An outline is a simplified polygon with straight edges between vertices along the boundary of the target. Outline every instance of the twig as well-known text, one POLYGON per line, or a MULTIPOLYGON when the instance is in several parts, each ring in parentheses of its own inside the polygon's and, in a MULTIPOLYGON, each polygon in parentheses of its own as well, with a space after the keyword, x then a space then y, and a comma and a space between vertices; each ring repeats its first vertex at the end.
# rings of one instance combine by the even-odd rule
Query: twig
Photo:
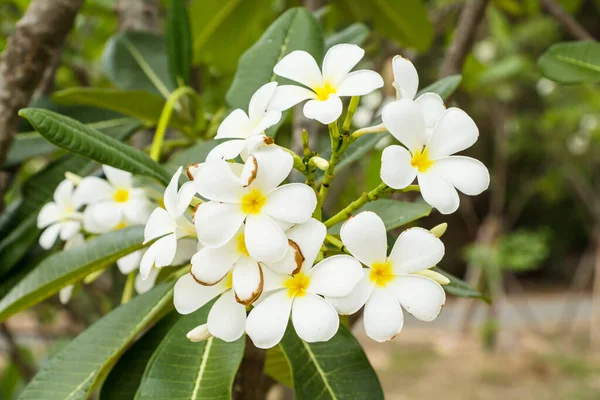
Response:
POLYGON ((544 9, 555 18, 560 25, 573 37, 578 40, 594 40, 594 37, 584 28, 566 11, 562 7, 556 0, 541 0, 541 3, 544 9))
POLYGON ((118 0, 116 9, 119 19, 119 31, 124 32, 131 31, 154 32, 160 32, 159 4, 159 0, 118 0))
POLYGON ((35 368, 28 363, 23 357, 19 348, 19 347, 14 338, 11 331, 5 323, 1 323, 0 326, 0 332, 4 338, 7 343, 9 348, 9 352, 11 360, 15 365, 18 369, 21 375, 27 382, 31 380, 35 374, 35 368))

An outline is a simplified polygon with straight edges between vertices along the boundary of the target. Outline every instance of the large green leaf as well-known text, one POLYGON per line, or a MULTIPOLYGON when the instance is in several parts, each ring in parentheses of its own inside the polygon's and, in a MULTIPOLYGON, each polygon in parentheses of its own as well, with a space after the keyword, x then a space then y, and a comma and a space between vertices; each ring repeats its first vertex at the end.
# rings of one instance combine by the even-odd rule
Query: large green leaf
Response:
POLYGON ((420 96, 421 94, 431 92, 436 93, 444 99, 448 98, 460 85, 462 81, 462 77, 460 74, 456 74, 445 77, 439 80, 424 88, 418 92, 417 96, 420 96))
POLYGON ((252 94, 261 86, 278 78, 273 72, 274 66, 286 55, 295 50, 304 50, 310 53, 319 63, 323 56, 323 37, 319 23, 312 14, 303 8, 294 8, 285 12, 272 24, 255 44, 245 52, 241 58, 232 84, 227 93, 226 99, 229 106, 235 108, 247 109, 252 94))
POLYGON ((538 64, 542 72, 547 78, 563 83, 596 82, 600 80, 600 43, 592 41, 575 42, 557 43, 550 47, 538 60, 538 64))
POLYGON ((444 290, 448 293, 458 297, 479 298, 489 303, 490 299, 479 291, 474 288, 466 282, 439 268, 435 267, 433 270, 445 276, 450 280, 449 284, 443 286, 444 290))
POLYGON ((370 31, 368 27, 362 23, 358 22, 351 25, 339 32, 337 32, 328 37, 325 42, 325 47, 329 48, 335 45, 340 44, 349 43, 358 45, 362 45, 364 41, 369 37, 370 31))
POLYGON ((434 35, 433 28, 422 0, 374 0, 367 2, 360 0, 334 0, 333 4, 344 14, 356 21, 362 22, 368 21, 373 24, 375 31, 388 38, 404 46, 412 47, 420 51, 426 51, 431 45, 434 35))
POLYGON ((18 283, 0 302, 0 320, 4 320, 15 313, 40 302, 56 293, 63 287, 80 280, 86 276, 109 265, 125 255, 143 247, 143 227, 136 226, 104 234, 88 241, 83 245, 53 254, 45 259, 31 272, 18 283))
POLYGON ((293 387, 293 382, 289 363, 285 355, 281 349, 281 346, 278 346, 268 349, 264 367, 264 372, 269 376, 279 383, 291 388, 293 387))
POLYGON ((163 36, 145 32, 126 32, 115 35, 108 41, 103 54, 104 69, 117 87, 123 90, 143 90, 167 98, 175 87, 170 78, 163 36))
POLYGON ((166 20, 166 41, 169 71, 174 85, 179 86, 189 85, 192 63, 192 43, 190 21, 185 0, 171 0, 168 10, 166 20))
POLYGON ((161 317, 171 305, 172 299, 172 283, 166 283, 156 287, 146 294, 136 297, 128 303, 117 308, 93 325, 65 347, 50 360, 46 363, 25 389, 19 398, 23 400, 82 400, 90 398, 90 393, 99 384, 127 347, 147 326, 161 317))
POLYGON ((205 341, 197 343, 189 341, 186 336, 189 331, 199 325, 206 323, 208 313, 213 303, 211 302, 194 313, 181 318, 168 333, 154 353, 147 367, 135 399, 172 399, 177 398, 194 400, 203 399, 231 399, 233 381, 244 353, 245 336, 230 343, 212 337, 205 341))
POLYGON ((175 169, 181 166, 185 167, 189 164, 193 164, 200 163, 205 161, 206 157, 211 150, 219 144, 216 140, 210 140, 206 141, 199 142, 186 149, 175 154, 168 161, 167 165, 175 169))
POLYGON ((27 119, 35 128, 41 134, 49 141, 76 154, 82 155, 98 162, 112 166, 119 169, 125 170, 137 175, 144 175, 155 179, 167 185, 171 177, 161 167, 144 153, 115 139, 109 137, 70 118, 47 110, 30 108, 20 110, 19 115, 27 119))
MULTIPOLYGON (((154 94, 140 90, 122 90, 99 88, 70 88, 58 92, 53 95, 53 100, 60 104, 71 105, 84 105, 107 109, 121 113, 138 119, 144 122, 156 123, 159 119, 162 111, 166 103, 165 99, 154 94)), ((169 125, 175 128, 180 129, 185 126, 185 122, 181 119, 177 113, 174 113, 169 121, 169 125)))
POLYGON ((295 396, 296 400, 318 400, 333 399, 372 400, 383 399, 384 395, 377 376, 360 345, 347 328, 341 325, 338 332, 329 342, 309 343, 299 339, 290 323, 280 345, 290 364, 293 377, 295 396))
MULTIPOLYGON (((407 224, 421 218, 429 215, 431 211, 431 207, 427 204, 423 202, 406 202, 390 199, 379 199, 366 204, 354 213, 355 215, 363 211, 370 211, 374 212, 380 216, 385 224, 386 230, 391 230, 407 224)), ((330 228, 330 233, 339 234, 342 222, 330 228)))

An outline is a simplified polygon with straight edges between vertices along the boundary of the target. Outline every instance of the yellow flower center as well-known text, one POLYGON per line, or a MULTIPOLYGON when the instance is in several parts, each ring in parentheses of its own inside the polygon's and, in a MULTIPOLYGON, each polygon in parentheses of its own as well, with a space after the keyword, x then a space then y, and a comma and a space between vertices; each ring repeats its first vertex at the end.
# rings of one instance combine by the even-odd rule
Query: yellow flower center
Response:
POLYGON ((121 221, 120 223, 115 226, 114 230, 117 230, 122 229, 126 227, 127 227, 127 225, 125 221, 121 221))
POLYGON ((223 281, 222 281, 226 289, 231 289, 232 287, 232 272, 229 272, 223 279, 223 281))
POLYGON ((266 202, 266 198, 261 192, 261 191, 255 188, 251 191, 242 197, 241 201, 242 211, 246 214, 258 214, 266 202))
POLYGON ((297 273, 299 274, 294 275, 285 281, 283 285, 288 289, 288 295, 290 298, 297 297, 301 297, 305 295, 308 287, 310 283, 310 277, 301 272, 297 273))
POLYGON ((240 254, 247 256, 249 256, 249 253, 246 246, 245 241, 245 234, 243 233, 239 235, 238 235, 236 241, 237 239, 237 249, 240 254))
POLYGON ((385 287, 388 283, 392 281, 395 277, 392 271, 392 266, 390 261, 387 261, 383 263, 376 263, 372 264, 370 273, 369 277, 372 282, 381 287, 385 287))
POLYGON ((432 166, 433 162, 428 155, 427 149, 426 148, 419 152, 415 152, 411 160, 411 165, 417 168, 419 172, 425 172, 432 166))
POLYGON ((114 201, 120 203, 127 202, 129 198, 129 191, 125 189, 119 189, 113 194, 114 201))
POLYGON ((318 100, 323 101, 327 100, 331 94, 335 94, 336 90, 329 82, 325 82, 323 86, 319 88, 314 88, 314 90, 317 96, 318 100))
POLYGON ((74 212, 75 211, 73 206, 70 204, 66 206, 65 206, 64 210, 65 214, 70 214, 74 212))

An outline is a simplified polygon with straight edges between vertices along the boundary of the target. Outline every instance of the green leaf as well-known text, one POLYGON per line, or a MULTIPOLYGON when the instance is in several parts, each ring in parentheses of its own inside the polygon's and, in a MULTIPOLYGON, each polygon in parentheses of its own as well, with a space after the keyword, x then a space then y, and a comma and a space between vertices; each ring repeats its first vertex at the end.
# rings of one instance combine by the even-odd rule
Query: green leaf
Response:
POLYGON ((210 151, 219 144, 217 140, 210 140, 196 143, 188 148, 173 155, 166 164, 176 170, 180 166, 186 167, 188 165, 203 162, 210 151))
POLYGON ((172 283, 166 283, 156 287, 146 294, 136 297, 126 304, 118 307, 81 334, 46 363, 21 394, 20 400, 84 400, 90 397, 93 390, 102 380, 131 342, 150 324, 160 318, 171 305, 172 301, 172 283))
POLYGON ((378 379, 363 350, 350 331, 341 325, 336 335, 329 342, 313 343, 308 343, 299 339, 290 323, 280 345, 291 366, 296 400, 346 399, 359 400, 372 400, 383 399, 384 395, 378 379))
MULTIPOLYGON (((53 100, 60 104, 71 105, 83 105, 96 107, 115 111, 138 119, 145 122, 156 123, 159 119, 162 111, 166 103, 165 99, 142 90, 130 90, 126 91, 114 89, 96 88, 70 88, 58 92, 53 95, 53 100)), ((187 125, 175 112, 169 121, 169 125, 177 129, 182 129, 187 125)))
POLYGON ((166 99, 175 87, 171 82, 163 37, 147 32, 126 32, 115 35, 108 41, 103 54, 104 69, 117 87, 123 90, 142 90, 162 96, 166 99))
MULTIPOLYGON (((355 215, 363 211, 372 211, 379 215, 383 221, 387 231, 397 228, 429 215, 431 211, 431 207, 427 204, 423 202, 418 202, 414 203, 401 201, 390 199, 379 199, 366 204, 354 213, 355 215)), ((330 233, 339 234, 342 222, 330 228, 330 233)))
POLYGON ((166 19, 166 41, 169 71, 172 79, 172 83, 177 86, 184 86, 189 85, 192 65, 192 43, 190 23, 185 0, 171 0, 166 19))
POLYGON ((581 41, 577 42, 569 42, 553 44, 538 60, 538 64, 543 74, 548 78, 557 82, 566 83, 596 82, 600 80, 600 43, 592 41, 581 41))
POLYGON ((166 171, 144 153, 117 140, 109 137, 72 119, 47 110, 30 108, 20 110, 19 115, 27 119, 35 128, 41 134, 49 141, 73 153, 85 156, 100 163, 109 165, 119 169, 125 170, 137 175, 143 175, 156 179, 166 185, 170 179, 166 171))
POLYGON ((368 27, 362 23, 358 22, 351 25, 339 32, 337 32, 328 37, 325 42, 325 48, 329 48, 335 45, 347 43, 351 44, 362 45, 371 33, 368 27))
MULTIPOLYGON (((274 66, 286 55, 295 50, 304 50, 310 53, 319 63, 323 56, 323 37, 319 23, 311 13, 303 8, 294 8, 287 11, 274 21, 256 43, 244 53, 240 59, 233 82, 226 95, 227 104, 232 108, 247 109, 251 97, 257 89, 268 82, 276 80, 277 76, 273 72, 274 66)), ((279 78, 279 82, 284 81, 279 78)))
POLYGON ((373 0, 366 3, 361 0, 334 0, 333 4, 344 14, 354 20, 360 22, 368 21, 373 24, 375 31, 401 45, 411 47, 423 52, 430 48, 434 35, 433 27, 422 0, 373 0))
POLYGON ((264 372, 269 376, 279 383, 291 388, 293 387, 293 383, 290 366, 288 361, 280 346, 277 346, 267 350, 267 354, 264 367, 264 372))
POLYGON ((197 343, 193 343, 187 339, 186 334, 196 326, 206 323, 208 313, 213 303, 213 301, 192 314, 182 317, 168 333, 154 353, 147 367, 135 399, 172 399, 177 398, 194 400, 199 399, 231 399, 233 381, 244 353, 245 337, 230 343, 212 337, 205 341, 197 343))
POLYGON ((80 280, 86 276, 113 263, 123 256, 143 247, 143 227, 137 226, 103 234, 88 241, 83 245, 53 254, 45 259, 30 273, 13 288, 0 302, 0 322, 15 313, 40 302, 56 293, 63 287, 80 280))
POLYGON ((446 99, 453 94, 456 89, 460 86, 463 77, 459 74, 455 75, 451 75, 443 78, 420 90, 417 96, 419 96, 424 93, 431 92, 436 93, 444 99, 446 99))
POLYGON ((481 299, 489 303, 491 302, 490 298, 474 288, 464 281, 441 269, 436 266, 433 270, 443 275, 449 279, 450 283, 446 285, 442 286, 446 292, 453 295, 458 297, 477 298, 481 299))

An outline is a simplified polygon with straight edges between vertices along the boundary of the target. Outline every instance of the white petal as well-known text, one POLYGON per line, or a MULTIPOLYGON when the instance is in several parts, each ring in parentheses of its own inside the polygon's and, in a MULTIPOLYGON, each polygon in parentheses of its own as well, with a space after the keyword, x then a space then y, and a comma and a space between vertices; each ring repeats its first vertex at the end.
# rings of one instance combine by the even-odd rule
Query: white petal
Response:
POLYGON ((412 183, 415 179, 417 175, 418 169, 412 166, 411 163, 412 156, 404 147, 396 145, 392 145, 385 148, 382 154, 380 177, 385 184, 395 189, 403 189, 412 183))
POLYGON ((153 268, 161 268, 170 265, 175 255, 177 248, 177 240, 175 235, 171 234, 161 238, 155 242, 147 249, 142 258, 140 264, 140 273, 143 279, 147 279, 150 273, 153 268))
POLYGON ((400 275, 390 283, 389 287, 394 293, 403 308, 419 320, 428 322, 436 319, 445 303, 446 296, 443 288, 436 282, 426 277, 415 275, 400 275))
POLYGON ((242 151, 246 145, 246 139, 232 139, 219 144, 210 151, 206 157, 206 161, 217 160, 215 159, 230 160, 236 158, 242 151))
POLYGON ((167 234, 175 232, 176 223, 173 219, 165 209, 161 208, 156 208, 152 213, 149 218, 144 230, 144 243, 167 234))
POLYGON ((218 285, 212 286, 203 286, 197 283, 190 274, 187 274, 179 278, 174 287, 174 295, 173 300, 175 308, 180 314, 189 314, 197 310, 224 291, 223 287, 218 285))
POLYGON ((261 301, 269 295, 274 291, 280 289, 284 287, 284 283, 290 278, 289 274, 282 274, 275 272, 269 268, 263 268, 263 291, 260 298, 253 304, 255 305, 261 301))
POLYGON ((44 230, 39 239, 39 243, 42 248, 47 250, 51 248, 54 244, 59 235, 61 227, 60 222, 55 224, 51 225, 44 230))
POLYGON ((323 81, 321 72, 315 60, 310 54, 305 51, 300 50, 296 50, 287 55, 276 64, 273 70, 274 73, 280 76, 300 83, 310 88, 323 86, 323 81))
POLYGON ((370 266, 374 263, 381 263, 385 262, 387 254, 387 241, 386 230, 383 222, 379 216, 373 212, 369 211, 363 211, 345 222, 342 226, 340 233, 342 241, 351 254, 364 264, 370 266))
POLYGON ((394 81, 402 91, 402 98, 413 99, 417 92, 419 84, 419 79, 417 71, 411 61, 401 56, 397 55, 392 60, 394 81))
POLYGON ((249 305, 255 301, 262 293, 264 284, 263 275, 261 268, 257 262, 245 256, 240 258, 234 267, 232 277, 232 284, 235 295, 238 302, 245 305, 249 305))
POLYGON ((273 347, 280 342, 286 330, 292 306, 292 300, 288 295, 286 290, 281 290, 268 296, 254 307, 248 316, 246 324, 246 331, 256 347, 265 349, 273 347))
POLYGON ((74 203, 79 204, 93 204, 101 201, 112 200, 114 189, 106 180, 97 177, 91 176, 83 179, 76 188, 73 198, 74 203))
POLYGON ((197 169, 193 181, 196 185, 197 192, 202 196, 210 200, 232 203, 239 203, 240 199, 244 195, 245 191, 240 180, 233 172, 229 164, 225 160, 212 160, 205 163, 202 168, 197 169))
POLYGON ((137 293, 141 294, 145 293, 154 287, 158 276, 161 269, 152 268, 147 278, 142 280, 142 276, 139 274, 136 275, 134 282, 134 288, 137 293))
POLYGON ((307 221, 312 215, 315 209, 317 201, 315 192, 310 186, 300 183, 290 183, 277 188, 267 196, 267 201, 261 210, 273 218, 286 222, 295 223, 302 223, 307 221))
POLYGON ((132 173, 118 169, 107 165, 103 165, 102 167, 107 179, 113 187, 127 189, 132 187, 132 173))
POLYGON ((324 81, 329 83, 335 87, 343 80, 346 76, 358 63, 364 56, 364 50, 358 46, 353 44, 339 44, 330 48, 325 55, 323 62, 323 77, 324 81))
POLYGON ((250 135, 252 136, 256 135, 261 134, 268 128, 278 123, 281 119, 282 115, 281 111, 276 110, 272 110, 264 114, 263 118, 258 121, 252 128, 250 135))
POLYGON ((422 150, 428 139, 426 131, 425 117, 421 108, 414 101, 406 99, 402 99, 390 103, 384 107, 382 114, 382 118, 384 125, 395 138, 408 148, 411 153, 422 150))
POLYGON ((266 262, 274 262, 282 259, 286 254, 288 247, 288 240, 283 231, 270 217, 265 214, 258 214, 254 215, 248 215, 246 222, 245 239, 247 249, 251 257, 257 261, 266 262))
POLYGON ((134 199, 130 200, 122 205, 122 212, 125 219, 132 225, 142 225, 146 223, 152 210, 153 204, 146 199, 134 199))
POLYGON ((256 125, 259 121, 263 119, 270 101, 278 85, 278 82, 270 82, 261 86, 252 96, 249 103, 248 114, 252 125, 256 125))
POLYGON ((401 330, 403 326, 403 314, 399 303, 392 290, 381 288, 375 288, 371 294, 365 305, 364 314, 364 325, 366 333, 370 338, 379 342, 384 342, 393 339, 401 330))
POLYGON ((273 144, 273 139, 265 135, 256 134, 258 135, 251 136, 246 142, 245 148, 243 150, 240 155, 241 159, 245 161, 247 160, 249 156, 254 154, 260 149, 267 146, 273 144))
POLYGON ((311 218, 304 223, 296 225, 288 230, 286 234, 288 238, 296 243, 300 247, 304 260, 302 269, 308 273, 309 269, 313 266, 315 260, 320 250, 328 230, 323 223, 313 218, 311 218))
POLYGON ((446 110, 446 108, 442 98, 436 93, 429 92, 431 93, 426 93, 418 97, 415 101, 421 108, 424 115, 425 121, 427 127, 428 135, 430 135, 441 116, 446 110))
POLYGON ((288 249, 284 257, 280 260, 273 262, 263 263, 267 268, 277 273, 282 274, 291 274, 301 270, 303 265, 304 257, 300 248, 296 243, 291 240, 288 240, 288 249))
POLYGON ((119 204, 112 201, 105 201, 98 203, 92 204, 86 207, 84 211, 84 226, 86 230, 92 233, 105 233, 115 228, 123 218, 122 208, 119 204))
POLYGON ((231 240, 242 224, 246 216, 243 212, 239 204, 230 204, 214 202, 211 201, 200 205, 196 210, 194 216, 194 223, 197 232, 198 238, 204 245, 212 247, 219 247, 231 240))
POLYGON ((64 250, 68 250, 72 248, 78 247, 84 245, 86 241, 84 235, 81 233, 77 233, 77 234, 71 237, 66 241, 64 246, 64 250))
POLYGON ((216 248, 204 247, 191 258, 191 273, 195 280, 206 285, 213 285, 222 280, 229 272, 241 256, 237 251, 235 238, 222 247, 216 248))
POLYGON ((116 263, 119 269, 122 274, 128 274, 132 272, 138 268, 140 264, 142 257, 144 253, 144 250, 138 250, 129 254, 118 259, 116 263))
POLYGON ((429 157, 434 160, 457 153, 470 147, 477 141, 479 134, 478 128, 472 118, 464 111, 455 107, 451 107, 444 112, 433 130, 431 137, 427 146, 429 157))
POLYGON ((81 229, 81 222, 77 221, 66 221, 62 223, 61 224, 60 236, 61 240, 65 241, 69 239, 78 233, 81 229))
MULTIPOLYGON (((260 149, 253 154, 258 169, 255 178, 252 182, 250 187, 260 189, 265 194, 271 192, 287 178, 293 168, 293 160, 292 156, 282 149, 275 146, 267 146, 260 149)), ((250 157, 246 163, 251 162, 250 157)))
POLYGON ((377 72, 369 70, 360 70, 351 73, 346 76, 337 88, 336 93, 337 96, 364 96, 384 86, 383 78, 377 72))
POLYGON ((195 239, 189 238, 185 238, 181 239, 178 239, 177 246, 177 250, 173 260, 172 265, 176 266, 188 263, 193 255, 199 250, 198 247, 199 242, 195 239))
POLYGON ((291 85, 283 85, 278 87, 270 103, 269 108, 278 111, 284 111, 303 101, 316 98, 316 94, 314 92, 303 87, 291 85))
POLYGON ((62 288, 59 292, 59 299, 60 303, 64 305, 68 303, 70 300, 73 292, 74 286, 75 285, 69 285, 62 288))
POLYGON ((216 337, 227 342, 231 342, 240 338, 244 332, 246 321, 246 310, 244 306, 236 302, 232 291, 227 291, 221 295, 212 307, 208 315, 207 323, 209 332, 216 337))
POLYGON ((60 212, 59 208, 56 203, 51 202, 44 205, 40 211, 37 218, 37 227, 41 229, 51 224, 60 220, 60 212))
POLYGON ((479 194, 486 190, 489 186, 490 180, 489 172, 486 166, 478 160, 469 157, 459 156, 450 156, 437 160, 432 166, 432 170, 436 173, 440 175, 445 179, 453 186, 465 194, 474 196, 479 194))
POLYGON ((179 168, 172 178, 168 186, 165 191, 163 199, 164 201, 165 207, 172 217, 177 217, 182 215, 188 208, 192 199, 196 193, 196 183, 192 181, 186 182, 178 189, 178 182, 182 171, 182 167, 179 168))
POLYGON ((443 214, 450 214, 456 211, 459 205, 459 197, 455 188, 445 179, 433 169, 432 169, 424 173, 418 173, 418 182, 420 187, 420 191, 422 196, 426 202, 443 214))
POLYGON ((292 310, 292 321, 295 331, 301 339, 307 342, 322 342, 330 340, 335 334, 339 327, 339 318, 333 306, 321 297, 308 293, 304 294, 306 295, 294 299, 292 310))
POLYGON ((69 180, 62 180, 56 188, 54 192, 53 197, 55 203, 60 206, 67 206, 71 205, 72 201, 74 186, 73 182, 69 180))
POLYGON ((324 101, 318 100, 310 100, 304 105, 303 112, 306 118, 310 119, 314 119, 324 124, 329 124, 337 120, 340 116, 342 112, 342 103, 340 98, 336 95, 329 95, 328 99, 324 101))
POLYGON ((346 255, 335 255, 320 262, 310 270, 310 283, 308 289, 311 292, 326 296, 340 297, 348 295, 356 286, 359 281, 363 278, 363 269, 359 262, 353 257, 346 255))
POLYGON ((332 304, 339 314, 346 315, 353 314, 363 307, 372 292, 375 285, 369 278, 370 268, 363 268, 363 278, 359 281, 354 289, 348 295, 341 297, 325 297, 332 304))
POLYGON ((398 237, 390 254, 389 258, 392 262, 392 268, 395 274, 416 272, 433 267, 441 261, 445 252, 445 248, 443 242, 428 230, 418 227, 414 227, 406 230, 398 237))
POLYGON ((247 114, 242 109, 236 109, 227 116, 219 126, 215 139, 234 138, 246 139, 251 129, 250 121, 247 114))

